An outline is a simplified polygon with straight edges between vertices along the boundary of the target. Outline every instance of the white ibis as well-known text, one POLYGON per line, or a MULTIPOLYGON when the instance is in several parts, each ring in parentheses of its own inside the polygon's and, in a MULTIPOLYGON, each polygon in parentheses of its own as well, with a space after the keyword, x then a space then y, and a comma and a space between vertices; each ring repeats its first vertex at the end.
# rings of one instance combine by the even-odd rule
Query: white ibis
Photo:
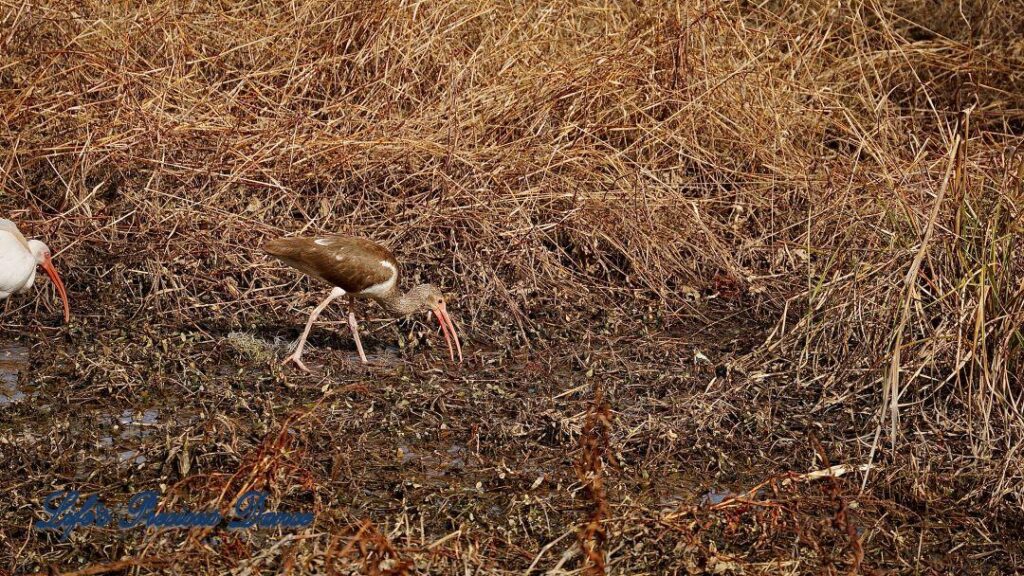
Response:
POLYGON ((266 252, 299 271, 332 284, 335 288, 312 312, 294 351, 283 363, 293 362, 304 371, 309 371, 301 360, 304 345, 314 321, 329 303, 342 296, 349 296, 348 320, 362 363, 368 363, 359 338, 357 322, 352 308, 355 298, 369 298, 376 301, 387 310, 397 315, 405 316, 421 311, 432 311, 440 325, 450 352, 450 358, 454 361, 453 338, 461 363, 462 359, 461 345, 440 290, 429 284, 418 285, 403 294, 398 291, 399 265, 393 253, 386 248, 368 239, 338 236, 325 236, 313 238, 280 238, 268 242, 265 247, 266 252))
POLYGON ((31 289, 34 284, 37 266, 42 266, 55 285, 63 302, 65 323, 70 319, 70 310, 65 287, 52 263, 50 249, 40 240, 27 240, 12 221, 0 218, 0 300, 4 300, 13 294, 21 294, 31 289))

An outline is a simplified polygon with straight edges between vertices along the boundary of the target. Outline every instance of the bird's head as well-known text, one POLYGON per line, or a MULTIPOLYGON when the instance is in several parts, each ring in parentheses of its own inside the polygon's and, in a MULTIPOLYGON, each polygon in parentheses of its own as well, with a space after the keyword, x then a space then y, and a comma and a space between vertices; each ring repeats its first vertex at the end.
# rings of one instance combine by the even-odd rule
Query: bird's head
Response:
POLYGON ((455 350, 458 351, 459 362, 462 362, 462 356, 461 345, 453 322, 447 312, 445 298, 438 288, 430 284, 423 284, 413 287, 405 296, 415 307, 415 311, 430 311, 437 318, 449 348, 451 358, 454 362, 455 350), (451 348, 453 338, 455 345, 455 349, 451 348))
POLYGON ((69 303, 64 285, 52 262, 51 252, 47 245, 41 241, 33 239, 28 241, 28 246, 30 251, 35 259, 37 264, 43 268, 55 285, 59 294, 63 301, 65 322, 69 321, 70 317, 70 308, 69 303))

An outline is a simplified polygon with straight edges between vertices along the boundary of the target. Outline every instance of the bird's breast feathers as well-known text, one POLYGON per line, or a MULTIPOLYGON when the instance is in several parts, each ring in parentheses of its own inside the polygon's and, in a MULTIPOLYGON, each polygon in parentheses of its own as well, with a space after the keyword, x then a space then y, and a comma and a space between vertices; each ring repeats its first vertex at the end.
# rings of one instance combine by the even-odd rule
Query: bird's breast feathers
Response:
POLYGON ((34 281, 37 263, 35 259, 20 238, 5 230, 0 230, 0 293, 6 294, 19 293, 31 288, 34 281))
POLYGON ((396 285, 398 274, 397 267, 388 260, 381 260, 380 265, 388 271, 389 277, 386 281, 370 286, 362 291, 363 293, 374 296, 383 296, 393 290, 396 285))

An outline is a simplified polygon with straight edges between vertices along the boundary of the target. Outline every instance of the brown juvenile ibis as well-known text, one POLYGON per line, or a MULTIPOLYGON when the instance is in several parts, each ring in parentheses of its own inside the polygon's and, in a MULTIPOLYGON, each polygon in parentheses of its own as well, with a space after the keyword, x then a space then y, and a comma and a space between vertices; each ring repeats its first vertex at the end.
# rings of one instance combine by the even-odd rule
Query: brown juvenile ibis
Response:
POLYGON ((63 302, 65 323, 70 319, 70 309, 64 285, 52 263, 50 249, 40 240, 27 240, 12 221, 0 218, 0 300, 6 300, 10 295, 28 292, 34 285, 37 266, 41 266, 54 283, 63 302))
POLYGON ((333 235, 310 238, 282 238, 272 240, 266 244, 265 251, 295 269, 333 285, 334 289, 312 312, 294 351, 283 363, 293 362, 304 371, 309 371, 301 360, 304 345, 314 321, 330 302, 346 294, 349 298, 348 320, 362 363, 368 363, 359 338, 357 322, 352 308, 355 298, 371 298, 393 314, 404 316, 420 311, 431 311, 436 316, 449 348, 450 356, 454 362, 453 338, 461 363, 462 359, 461 345, 440 290, 429 284, 417 285, 404 294, 398 291, 399 264, 391 250, 368 239, 333 235))

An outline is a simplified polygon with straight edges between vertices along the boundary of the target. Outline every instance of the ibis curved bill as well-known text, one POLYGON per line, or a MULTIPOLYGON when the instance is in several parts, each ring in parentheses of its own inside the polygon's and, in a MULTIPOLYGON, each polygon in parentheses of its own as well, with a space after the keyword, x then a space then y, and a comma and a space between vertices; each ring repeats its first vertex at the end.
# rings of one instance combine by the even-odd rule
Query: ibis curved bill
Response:
POLYGON ((447 312, 445 301, 442 300, 439 305, 432 308, 432 312, 437 318, 440 325, 450 352, 450 359, 455 362, 454 353, 452 346, 452 339, 454 339, 455 345, 458 352, 459 362, 463 361, 461 346, 454 324, 447 312))

